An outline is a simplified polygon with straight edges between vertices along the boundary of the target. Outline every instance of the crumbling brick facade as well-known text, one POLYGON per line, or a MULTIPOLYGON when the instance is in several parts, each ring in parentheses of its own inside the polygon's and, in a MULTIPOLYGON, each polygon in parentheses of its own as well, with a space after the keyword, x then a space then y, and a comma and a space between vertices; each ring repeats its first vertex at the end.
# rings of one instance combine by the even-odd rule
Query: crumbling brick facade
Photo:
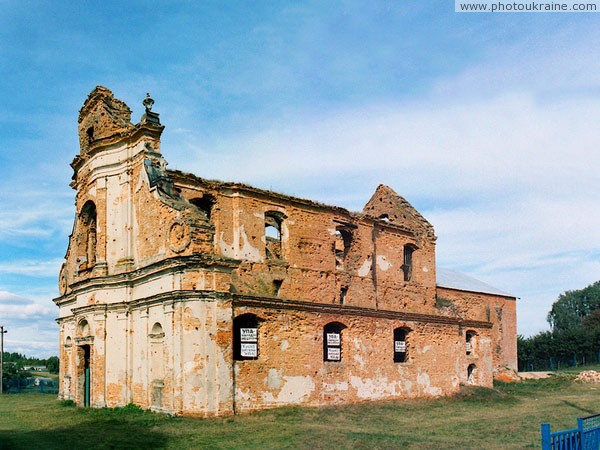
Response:
POLYGON ((61 397, 75 400, 79 405, 116 406, 133 402, 141 407, 181 414, 218 415, 288 404, 320 405, 378 399, 446 395, 456 392, 462 382, 491 386, 494 368, 516 366, 515 297, 487 298, 487 294, 436 287, 435 238, 433 227, 405 200, 387 186, 379 186, 361 213, 258 189, 247 185, 209 180, 167 169, 159 147, 163 128, 149 98, 144 101, 147 109, 139 124, 131 124, 130 109, 107 89, 98 86, 87 99, 79 115, 80 154, 73 160, 76 216, 59 282, 61 296, 54 300, 60 311, 61 397))

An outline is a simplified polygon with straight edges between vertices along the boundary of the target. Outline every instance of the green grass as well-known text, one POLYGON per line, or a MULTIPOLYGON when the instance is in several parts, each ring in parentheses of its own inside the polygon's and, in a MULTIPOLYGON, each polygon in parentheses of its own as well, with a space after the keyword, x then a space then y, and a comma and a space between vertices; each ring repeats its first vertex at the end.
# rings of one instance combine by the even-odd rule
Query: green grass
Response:
POLYGON ((498 385, 495 389, 465 388, 457 396, 450 398, 385 402, 322 408, 288 407, 217 419, 199 419, 175 417, 143 411, 134 406, 114 409, 78 409, 69 402, 61 402, 48 395, 34 394, 0 396, 0 449, 216 449, 317 449, 326 448, 383 449, 406 448, 425 449, 540 448, 540 423, 549 422, 554 430, 575 427, 575 418, 600 411, 600 386, 574 382, 572 374, 545 379, 498 385))

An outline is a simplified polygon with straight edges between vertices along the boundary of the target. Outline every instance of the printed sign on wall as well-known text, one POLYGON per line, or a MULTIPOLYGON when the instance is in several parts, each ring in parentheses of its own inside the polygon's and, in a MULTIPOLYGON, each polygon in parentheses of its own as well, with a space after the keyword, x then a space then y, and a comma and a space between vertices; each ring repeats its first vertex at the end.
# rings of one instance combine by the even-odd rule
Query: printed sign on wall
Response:
POLYGON ((257 342, 258 333, 257 332, 257 328, 240 328, 240 341, 243 342, 257 342))
POLYGON ((240 354, 242 357, 249 358, 254 358, 258 357, 257 344, 255 343, 242 343, 241 345, 240 354))
POLYGON ((327 359, 331 361, 337 361, 341 360, 341 351, 339 347, 328 347, 327 350, 327 359))
POLYGON ((340 346, 340 334, 338 333, 327 333, 327 345, 330 346, 340 346))
POLYGON ((395 352, 403 353, 406 352, 406 342, 404 341, 395 341, 395 352))

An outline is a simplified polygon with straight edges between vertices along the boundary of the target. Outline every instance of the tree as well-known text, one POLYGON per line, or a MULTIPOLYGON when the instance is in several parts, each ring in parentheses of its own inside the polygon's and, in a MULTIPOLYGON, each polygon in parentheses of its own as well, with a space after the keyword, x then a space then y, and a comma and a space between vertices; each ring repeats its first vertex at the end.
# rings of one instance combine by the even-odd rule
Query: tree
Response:
POLYGON ((552 306, 552 308, 547 317, 547 319, 553 331, 560 332, 577 328, 581 326, 584 319, 597 310, 600 310, 600 280, 583 289, 572 291, 567 291, 559 296, 552 306))
POLYGON ((59 371, 59 358, 56 356, 52 356, 46 360, 46 366, 49 372, 52 373, 58 373, 59 371))

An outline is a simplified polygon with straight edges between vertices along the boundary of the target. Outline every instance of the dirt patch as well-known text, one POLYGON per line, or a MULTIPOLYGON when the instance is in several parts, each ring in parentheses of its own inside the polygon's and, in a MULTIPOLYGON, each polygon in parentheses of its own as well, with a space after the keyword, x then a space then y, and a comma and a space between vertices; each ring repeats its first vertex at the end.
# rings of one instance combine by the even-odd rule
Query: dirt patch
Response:
POLYGON ((554 373, 550 372, 519 372, 518 376, 522 379, 541 379, 550 377, 554 373))

